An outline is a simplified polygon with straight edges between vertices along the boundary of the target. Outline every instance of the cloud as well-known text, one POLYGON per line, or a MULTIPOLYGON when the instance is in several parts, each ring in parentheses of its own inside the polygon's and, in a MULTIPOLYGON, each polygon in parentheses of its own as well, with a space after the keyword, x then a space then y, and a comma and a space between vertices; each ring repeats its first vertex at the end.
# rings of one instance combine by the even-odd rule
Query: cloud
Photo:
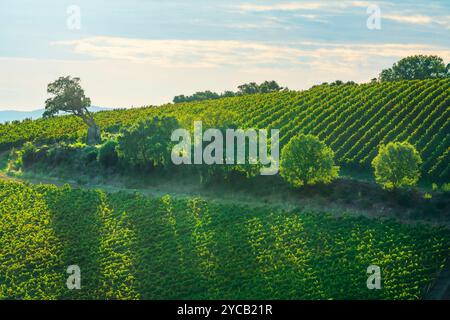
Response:
MULTIPOLYGON (((342 9, 354 7, 368 7, 374 4, 374 2, 364 1, 345 1, 341 0, 339 1, 322 1, 300 2, 290 2, 267 4, 264 5, 260 4, 245 3, 237 6, 238 9, 243 12, 260 12, 283 11, 291 11, 314 10, 321 10, 325 11, 329 10, 342 9)), ((379 4, 383 3, 383 6, 389 6, 392 4, 388 2, 376 2, 379 4)))
POLYGON ((292 28, 288 25, 286 25, 284 21, 278 17, 272 16, 268 16, 256 22, 248 22, 250 23, 242 22, 227 24, 225 24, 224 27, 234 29, 256 29, 254 30, 261 29, 278 29, 289 30, 292 28))
POLYGON ((264 12, 269 11, 287 11, 310 10, 316 10, 328 5, 327 3, 321 2, 309 2, 305 3, 281 3, 269 5, 251 4, 242 4, 237 7, 242 11, 264 12))
POLYGON ((402 23, 406 23, 424 25, 429 24, 433 22, 433 18, 429 16, 421 15, 404 15, 393 14, 389 15, 382 15, 382 18, 402 23))
POLYGON ((417 14, 385 14, 387 15, 382 14, 382 19, 386 19, 394 21, 400 23, 412 24, 417 25, 433 25, 433 24, 449 29, 450 27, 450 16, 432 16, 417 14))
POLYGON ((418 44, 336 44, 320 42, 295 42, 271 43, 231 40, 164 40, 136 39, 112 37, 89 37, 76 40, 62 41, 52 44, 67 46, 77 53, 91 58, 119 60, 137 63, 142 63, 169 68, 206 68, 229 67, 246 68, 251 67, 266 68, 288 68, 301 66, 307 68, 328 68, 333 65, 336 69, 345 70, 355 68, 361 63, 369 63, 377 58, 399 58, 416 54, 436 54, 447 60, 450 58, 449 50, 443 47, 418 44))
POLYGON ((415 44, 346 44, 322 42, 263 43, 238 41, 166 40, 155 40, 97 37, 90 37, 77 40, 60 42, 54 45, 63 45, 84 56, 84 59, 72 60, 46 59, 31 59, 0 57, 0 71, 9 76, 0 78, 0 87, 9 90, 0 90, 0 108, 9 109, 20 106, 30 106, 30 110, 38 108, 46 99, 46 85, 60 76, 65 75, 80 76, 87 95, 91 97, 94 104, 104 106, 137 106, 167 102, 179 94, 189 94, 197 91, 208 90, 216 91, 233 90, 240 84, 253 81, 259 82, 273 79, 292 89, 305 89, 314 84, 333 81, 337 79, 363 82, 377 76, 382 69, 391 66, 397 59, 414 54, 433 54, 441 56, 445 61, 450 61, 450 51, 444 47, 415 44), (31 71, 33 76, 22 77, 31 71))
POLYGON ((160 66, 171 67, 208 68, 219 66, 239 66, 269 64, 299 64, 298 57, 302 55, 300 50, 286 46, 278 46, 256 42, 249 42, 230 40, 154 40, 108 37, 90 37, 77 40, 54 42, 53 45, 63 45, 71 47, 76 53, 86 55, 94 58, 124 60, 135 62, 142 62, 160 66))

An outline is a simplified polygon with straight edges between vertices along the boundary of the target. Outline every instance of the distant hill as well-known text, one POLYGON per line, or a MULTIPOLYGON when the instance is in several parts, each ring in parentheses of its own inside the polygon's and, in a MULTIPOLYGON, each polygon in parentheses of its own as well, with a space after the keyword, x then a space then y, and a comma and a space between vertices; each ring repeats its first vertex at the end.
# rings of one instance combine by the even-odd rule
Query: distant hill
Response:
MULTIPOLYGON (((26 119, 26 118, 37 119, 41 117, 44 111, 44 109, 35 109, 37 110, 29 111, 7 110, 0 110, 0 123, 3 123, 7 121, 11 121, 18 120, 20 121, 26 119)), ((93 106, 88 109, 93 112, 108 110, 111 110, 111 108, 93 106)))

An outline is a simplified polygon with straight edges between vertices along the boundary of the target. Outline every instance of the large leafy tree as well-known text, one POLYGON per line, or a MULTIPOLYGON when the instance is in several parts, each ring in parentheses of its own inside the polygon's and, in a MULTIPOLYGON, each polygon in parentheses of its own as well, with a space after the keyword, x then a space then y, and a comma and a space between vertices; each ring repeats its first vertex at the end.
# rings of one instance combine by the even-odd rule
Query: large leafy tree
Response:
POLYGON ((118 151, 120 157, 132 166, 147 169, 160 165, 166 165, 170 163, 172 149, 174 144, 171 140, 171 135, 174 130, 180 128, 176 119, 168 117, 160 118, 157 117, 152 119, 138 123, 129 127, 124 127, 118 139, 118 151))
POLYGON ((404 58, 395 63, 391 68, 382 71, 379 76, 380 81, 384 82, 402 80, 428 79, 429 78, 444 78, 450 76, 450 72, 449 65, 446 66, 442 58, 436 56, 416 55, 404 58))
POLYGON ((280 87, 276 81, 264 81, 263 83, 259 84, 259 85, 254 82, 249 83, 238 86, 239 92, 238 90, 237 94, 242 95, 247 94, 268 93, 272 92, 281 91, 284 87, 280 87))
POLYGON ((416 184, 420 177, 420 165, 422 161, 420 155, 412 145, 406 142, 392 142, 385 145, 381 145, 379 148, 378 154, 371 163, 375 171, 375 175, 376 181, 386 189, 395 189, 404 186, 412 186, 416 184))
POLYGON ((283 148, 281 156, 281 165, 280 172, 282 177, 290 184, 295 187, 300 187, 306 185, 313 185, 319 183, 329 183, 334 179, 338 177, 339 167, 334 165, 334 155, 333 151, 316 137, 312 135, 302 135, 294 138, 283 148))
POLYGON ((48 85, 47 90, 48 94, 53 95, 45 101, 45 110, 43 114, 43 118, 51 117, 61 112, 70 113, 82 119, 82 120, 88 127, 88 136, 87 140, 88 144, 96 144, 102 141, 101 140, 100 131, 92 115, 88 110, 88 108, 91 104, 90 98, 86 97, 83 89, 80 84, 80 78, 68 76, 64 77, 61 77, 48 85))

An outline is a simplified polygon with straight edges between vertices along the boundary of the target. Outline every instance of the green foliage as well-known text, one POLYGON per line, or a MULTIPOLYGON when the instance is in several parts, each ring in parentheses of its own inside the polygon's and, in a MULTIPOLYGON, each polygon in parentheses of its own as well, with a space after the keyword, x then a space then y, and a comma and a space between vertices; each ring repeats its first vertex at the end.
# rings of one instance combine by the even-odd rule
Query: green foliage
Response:
POLYGON ((226 91, 221 94, 216 93, 208 90, 203 92, 197 92, 190 96, 180 95, 174 97, 173 102, 176 103, 180 103, 198 101, 209 100, 236 96, 253 94, 262 93, 267 93, 280 91, 284 89, 283 87, 280 87, 276 81, 266 81, 258 85, 253 82, 246 84, 240 85, 237 92, 230 91, 226 91))
POLYGON ((171 135, 174 130, 180 128, 176 119, 168 117, 156 118, 141 122, 130 127, 123 128, 118 139, 118 152, 120 157, 129 164, 135 167, 144 168, 149 168, 161 165, 169 165, 171 162, 171 152, 174 144, 171 141, 171 135))
MULTIPOLYGON (((450 116, 449 99, 450 79, 446 79, 420 80, 362 84, 334 85, 320 85, 302 92, 282 91, 273 93, 249 95, 190 103, 170 104, 161 106, 97 112, 94 116, 97 123, 108 132, 117 132, 118 128, 131 125, 155 117, 172 117, 177 119, 181 127, 190 128, 194 120, 202 120, 204 126, 220 128, 232 124, 240 128, 280 129, 280 146, 284 146, 292 138, 300 133, 315 135, 335 152, 335 160, 338 166, 370 170, 372 160, 376 156, 379 144, 385 144, 391 141, 407 141, 414 145, 424 160, 421 170, 422 178, 441 184, 450 181, 450 116)), ((41 119, 11 124, 0 124, 0 150, 8 150, 14 147, 20 147, 25 142, 30 141, 36 144, 52 144, 59 141, 72 142, 80 138, 85 139, 86 134, 82 121, 74 116, 62 116, 49 119, 41 119)))
POLYGON ((290 184, 295 187, 300 187, 306 185, 313 185, 319 183, 329 183, 334 179, 338 177, 339 167, 334 165, 334 152, 316 137, 311 135, 304 135, 302 134, 294 138, 283 148, 281 155, 281 165, 280 172, 282 177, 290 184))
POLYGON ((284 88, 279 86, 277 82, 273 81, 266 81, 258 85, 259 84, 253 82, 246 84, 245 84, 238 86, 239 90, 237 94, 240 95, 251 94, 264 93, 268 93, 280 91, 284 89, 284 88))
POLYGON ((35 164, 45 164, 52 167, 63 165, 69 165, 75 168, 82 169, 84 170, 86 165, 96 162, 98 153, 96 146, 88 146, 82 143, 67 144, 63 142, 49 146, 49 145, 36 146, 31 143, 26 143, 22 149, 19 149, 12 152, 10 158, 10 170, 18 170, 24 167, 28 167, 35 164))
POLYGON ((83 146, 81 150, 82 154, 81 159, 84 164, 88 164, 93 162, 97 160, 99 151, 96 146, 83 146))
POLYGON ((416 184, 420 177, 420 172, 419 168, 422 161, 419 154, 413 146, 406 142, 391 142, 386 145, 381 145, 378 154, 374 159, 372 163, 374 168, 376 181, 385 188, 389 189, 398 188, 404 186, 412 186, 416 184))
POLYGON ((187 102, 198 101, 216 99, 220 98, 221 96, 220 94, 206 90, 208 91, 201 92, 197 92, 190 96, 180 95, 174 97, 173 99, 173 103, 178 103, 187 102))
POLYGON ((450 254, 450 235, 448 230, 402 224, 393 221, 344 216, 338 218, 325 213, 293 211, 285 212, 263 207, 255 208, 209 202, 199 198, 177 199, 170 197, 152 198, 137 194, 120 193, 106 194, 99 190, 73 189, 67 186, 60 188, 47 185, 33 186, 21 183, 0 181, 0 299, 204 299, 422 299, 450 254), (367 290, 367 268, 370 264, 380 266, 382 274, 382 290, 367 290), (67 267, 75 263, 81 267, 81 290, 68 290, 66 286, 67 267))
POLYGON ((450 183, 446 183, 441 186, 441 190, 444 192, 448 192, 446 193, 450 192, 450 183))
POLYGON ((442 58, 435 56, 416 55, 404 58, 395 63, 392 68, 386 69, 381 72, 379 77, 381 82, 404 80, 420 80, 434 78, 443 78, 450 77, 450 69, 445 64, 442 58))
POLYGON ((23 147, 21 151, 22 162, 24 166, 29 166, 33 164, 35 160, 35 157, 37 149, 35 145, 34 144, 30 142, 26 142, 23 147))
POLYGON ((61 77, 48 85, 47 92, 52 96, 45 101, 45 110, 42 117, 46 118, 51 117, 61 112, 71 113, 81 119, 89 127, 88 132, 88 144, 95 144, 100 142, 100 132, 94 119, 88 110, 88 108, 91 104, 90 98, 86 97, 83 89, 80 84, 80 78, 67 76, 65 77, 61 77))
POLYGON ((43 115, 45 117, 50 117, 62 112, 67 112, 82 116, 87 112, 87 107, 89 107, 91 103, 90 99, 86 97, 80 83, 80 78, 72 78, 69 76, 65 77, 61 77, 48 85, 47 92, 53 96, 45 101, 45 111, 43 115))
MULTIPOLYGON (((243 177, 252 178, 260 174, 261 164, 254 159, 250 159, 250 139, 245 137, 245 155, 243 155, 244 163, 239 163, 238 158, 238 147, 243 147, 238 145, 239 141, 235 138, 234 145, 234 158, 229 157, 227 153, 227 147, 226 143, 223 143, 221 162, 223 164, 210 164, 194 165, 195 169, 200 174, 200 182, 203 184, 208 184, 218 182, 228 181, 233 182, 234 178, 238 180, 243 177), (227 164, 227 159, 232 160, 233 164, 227 164)), ((219 129, 224 139, 226 139, 226 133, 227 129, 236 130, 236 126, 231 125, 219 129)), ((194 163, 193 153, 192 155, 191 163, 194 163)), ((203 128, 204 133, 208 128, 203 128)), ((205 147, 205 142, 203 142, 203 147, 205 147)), ((194 144, 192 144, 192 149, 194 148, 194 144)))
POLYGON ((51 214, 48 209, 43 195, 28 185, 0 182, 0 300, 9 299, 58 299, 58 289, 64 281, 64 274, 60 272, 62 247, 51 225, 51 214))
POLYGON ((102 165, 106 167, 110 167, 115 166, 118 162, 119 158, 116 150, 118 143, 114 140, 109 140, 107 141, 101 145, 98 151, 98 160, 102 165))

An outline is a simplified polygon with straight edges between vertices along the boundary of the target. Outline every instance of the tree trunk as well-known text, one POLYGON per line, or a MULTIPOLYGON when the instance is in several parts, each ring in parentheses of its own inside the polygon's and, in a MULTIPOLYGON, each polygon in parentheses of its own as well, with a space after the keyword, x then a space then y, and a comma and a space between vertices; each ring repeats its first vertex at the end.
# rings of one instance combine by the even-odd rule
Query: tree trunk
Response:
POLYGON ((94 123, 90 125, 88 129, 87 142, 88 145, 92 145, 99 144, 101 141, 101 136, 99 127, 94 123))
POLYGON ((86 108, 84 113, 78 113, 77 116, 79 116, 88 127, 87 142, 88 145, 95 145, 101 143, 101 134, 100 129, 95 122, 94 118, 93 117, 86 108))

